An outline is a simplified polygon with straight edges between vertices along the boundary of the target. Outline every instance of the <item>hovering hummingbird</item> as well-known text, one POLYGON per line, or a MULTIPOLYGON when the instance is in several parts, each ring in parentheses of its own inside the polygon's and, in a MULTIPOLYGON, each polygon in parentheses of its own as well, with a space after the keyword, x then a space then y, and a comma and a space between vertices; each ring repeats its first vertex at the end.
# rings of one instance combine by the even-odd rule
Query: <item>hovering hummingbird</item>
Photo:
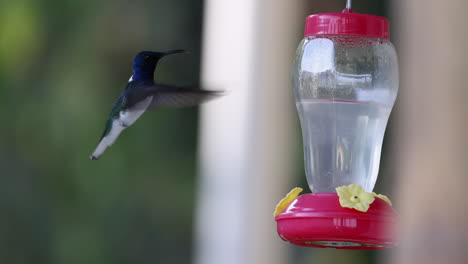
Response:
POLYGON ((97 160, 104 152, 107 148, 113 144, 123 130, 133 124, 146 110, 164 107, 182 107, 196 105, 217 97, 223 94, 223 92, 217 91, 212 91, 198 90, 154 83, 153 76, 158 61, 164 56, 177 53, 184 53, 184 50, 171 50, 163 52, 142 51, 136 55, 133 65, 133 75, 131 76, 125 89, 118 98, 111 112, 105 125, 105 128, 98 145, 90 157, 91 160, 97 160))

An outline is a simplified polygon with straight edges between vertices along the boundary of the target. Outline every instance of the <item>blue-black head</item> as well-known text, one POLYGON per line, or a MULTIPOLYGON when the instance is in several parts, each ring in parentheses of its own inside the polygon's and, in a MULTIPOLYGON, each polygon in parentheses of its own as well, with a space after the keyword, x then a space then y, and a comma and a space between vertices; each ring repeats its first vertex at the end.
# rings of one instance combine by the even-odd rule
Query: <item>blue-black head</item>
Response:
POLYGON ((157 64, 159 60, 163 57, 167 55, 178 53, 184 53, 184 50, 169 50, 171 51, 161 52, 145 51, 139 52, 136 56, 134 60, 133 67, 133 80, 135 81, 140 80, 144 80, 153 79, 153 74, 155 70, 157 64))

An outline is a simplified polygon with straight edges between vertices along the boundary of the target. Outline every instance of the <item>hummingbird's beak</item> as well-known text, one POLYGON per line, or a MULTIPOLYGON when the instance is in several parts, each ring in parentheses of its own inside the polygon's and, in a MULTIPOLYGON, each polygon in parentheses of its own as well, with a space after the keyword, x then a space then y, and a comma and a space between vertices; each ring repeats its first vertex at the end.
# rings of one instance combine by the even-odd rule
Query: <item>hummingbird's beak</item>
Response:
POLYGON ((163 56, 164 56, 177 53, 190 53, 190 52, 180 49, 176 49, 178 50, 171 50, 164 52, 163 51, 163 56))

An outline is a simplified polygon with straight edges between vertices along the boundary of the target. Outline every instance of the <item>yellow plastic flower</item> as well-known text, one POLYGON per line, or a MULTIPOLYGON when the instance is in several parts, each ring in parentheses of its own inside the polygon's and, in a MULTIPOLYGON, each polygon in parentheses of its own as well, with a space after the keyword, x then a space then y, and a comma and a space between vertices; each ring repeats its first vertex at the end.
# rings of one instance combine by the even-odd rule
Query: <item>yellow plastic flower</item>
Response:
POLYGON ((339 198, 340 206, 353 209, 363 212, 367 212, 371 204, 374 202, 375 198, 372 193, 367 193, 360 185, 356 184, 351 184, 347 186, 343 186, 336 188, 339 198))
POLYGON ((301 188, 297 187, 293 189, 286 195, 286 197, 281 200, 277 205, 273 214, 273 216, 276 216, 282 212, 290 203, 296 199, 296 197, 304 190, 301 188))
POLYGON ((386 196, 381 194, 377 194, 374 192, 372 192, 372 195, 375 197, 379 198, 383 200, 388 203, 391 207, 392 205, 392 203, 390 199, 386 196))

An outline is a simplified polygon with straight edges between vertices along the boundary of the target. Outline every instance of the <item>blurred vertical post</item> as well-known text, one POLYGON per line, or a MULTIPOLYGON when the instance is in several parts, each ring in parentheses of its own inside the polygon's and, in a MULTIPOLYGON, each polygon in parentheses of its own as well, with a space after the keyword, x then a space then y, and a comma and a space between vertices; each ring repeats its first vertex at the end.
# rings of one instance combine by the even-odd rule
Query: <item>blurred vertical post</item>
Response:
POLYGON ((468 150, 467 146, 468 124, 467 112, 468 55, 467 49, 468 37, 468 19, 466 5, 466 0, 399 0, 393 2, 393 22, 398 26, 394 37, 400 56, 401 82, 396 114, 398 127, 392 142, 397 142, 398 171, 397 203, 402 219, 403 228, 401 244, 395 251, 391 259, 392 263, 404 264, 457 263, 467 263, 466 249, 468 248, 468 201, 467 197, 468 150))
POLYGON ((276 234, 276 227, 272 213, 277 201, 291 188, 293 152, 292 142, 296 142, 295 119, 290 81, 290 70, 304 20, 303 1, 293 1, 241 0, 237 1, 219 0, 206 0, 203 46, 202 84, 204 88, 228 90, 228 96, 203 106, 201 113, 200 142, 200 171, 195 240, 195 264, 250 264, 264 264, 286 263, 285 245, 276 234))

